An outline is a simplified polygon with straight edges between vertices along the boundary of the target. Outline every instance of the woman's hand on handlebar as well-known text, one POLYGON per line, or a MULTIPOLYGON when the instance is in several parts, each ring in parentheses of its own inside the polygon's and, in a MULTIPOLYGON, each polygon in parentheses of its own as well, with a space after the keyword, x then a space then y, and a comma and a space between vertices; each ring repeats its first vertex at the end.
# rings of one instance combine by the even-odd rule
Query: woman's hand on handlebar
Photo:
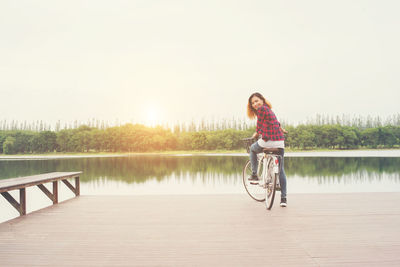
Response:
POLYGON ((252 136, 253 139, 257 139, 259 135, 256 131, 252 136))

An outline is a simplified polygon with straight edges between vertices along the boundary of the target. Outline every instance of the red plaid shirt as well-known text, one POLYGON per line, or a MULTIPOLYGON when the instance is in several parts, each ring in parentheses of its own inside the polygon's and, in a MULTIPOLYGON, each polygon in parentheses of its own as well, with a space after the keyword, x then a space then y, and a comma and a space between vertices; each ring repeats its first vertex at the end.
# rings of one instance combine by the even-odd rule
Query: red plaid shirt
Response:
POLYGON ((268 141, 268 140, 277 141, 285 140, 283 132, 280 126, 280 124, 276 117, 274 113, 267 105, 264 105, 257 109, 257 130, 256 128, 257 133, 261 135, 263 140, 268 141))

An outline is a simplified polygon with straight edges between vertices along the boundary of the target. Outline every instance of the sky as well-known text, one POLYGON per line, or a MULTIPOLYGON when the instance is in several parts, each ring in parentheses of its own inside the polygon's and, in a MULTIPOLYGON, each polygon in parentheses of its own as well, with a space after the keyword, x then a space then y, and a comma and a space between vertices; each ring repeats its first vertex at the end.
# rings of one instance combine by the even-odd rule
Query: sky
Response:
POLYGON ((25 1, 1 0, 0 5, 0 120, 36 121, 41 120, 48 123, 82 121, 94 118, 99 120, 141 123, 171 123, 195 120, 217 120, 223 118, 245 118, 248 98, 253 92, 260 92, 271 102, 278 119, 296 123, 319 114, 335 115, 388 116, 399 113, 400 85, 400 30, 400 1, 341 1, 304 0, 300 1, 226 1, 204 0, 200 1, 114 0, 25 1))

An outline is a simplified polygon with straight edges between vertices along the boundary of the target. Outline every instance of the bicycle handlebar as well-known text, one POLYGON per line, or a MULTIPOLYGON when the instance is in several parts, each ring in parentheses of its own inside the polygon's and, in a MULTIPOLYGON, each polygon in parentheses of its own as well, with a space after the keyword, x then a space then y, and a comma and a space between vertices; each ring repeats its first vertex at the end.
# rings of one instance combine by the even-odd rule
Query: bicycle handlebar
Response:
POLYGON ((246 141, 257 140, 255 138, 249 137, 251 138, 246 138, 240 140, 242 141, 246 141))
POLYGON ((245 145, 247 153, 251 152, 250 151, 250 147, 256 140, 255 138, 249 137, 251 138, 245 138, 240 140, 243 141, 245 145))

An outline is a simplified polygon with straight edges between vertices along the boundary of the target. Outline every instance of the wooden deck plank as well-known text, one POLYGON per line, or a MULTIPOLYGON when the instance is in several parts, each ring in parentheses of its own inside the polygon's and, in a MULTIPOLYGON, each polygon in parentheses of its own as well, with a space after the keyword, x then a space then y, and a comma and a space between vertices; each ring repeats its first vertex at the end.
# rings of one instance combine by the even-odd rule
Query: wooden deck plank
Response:
POLYGON ((400 193, 359 193, 355 194, 304 194, 290 195, 288 208, 273 207, 272 211, 266 211, 264 205, 253 201, 244 195, 100 196, 82 196, 10 221, 0 224, 0 250, 1 264, 8 266, 210 266, 362 266, 370 265, 400 266, 400 193))

